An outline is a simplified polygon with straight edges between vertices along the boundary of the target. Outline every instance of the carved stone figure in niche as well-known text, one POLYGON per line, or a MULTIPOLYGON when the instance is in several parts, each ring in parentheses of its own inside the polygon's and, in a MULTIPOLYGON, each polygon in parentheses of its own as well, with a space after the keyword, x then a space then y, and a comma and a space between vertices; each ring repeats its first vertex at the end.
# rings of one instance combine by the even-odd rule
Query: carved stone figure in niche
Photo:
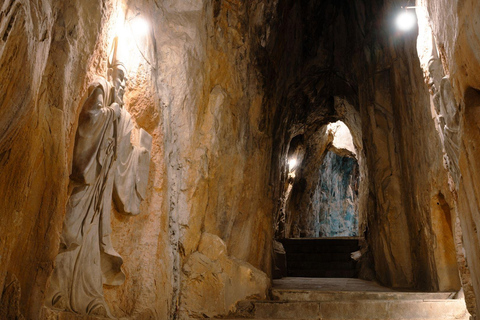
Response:
POLYGON ((444 150, 445 163, 457 185, 460 175, 459 166, 458 162, 459 158, 460 143, 458 134, 459 130, 459 117, 458 108, 451 83, 448 75, 444 76, 443 66, 437 54, 435 41, 433 39, 432 48, 432 55, 428 63, 430 82, 429 80, 430 91, 437 116, 437 120, 440 131, 440 135, 444 150))
POLYGON ((141 128, 135 136, 136 140, 131 137, 134 127, 130 115, 123 105, 123 95, 125 88, 126 70, 122 63, 117 60, 115 49, 109 68, 109 81, 102 77, 98 77, 90 84, 80 115, 75 141, 71 179, 72 190, 67 205, 59 252, 46 297, 46 304, 52 308, 82 314, 112 317, 103 296, 103 285, 121 285, 126 278, 121 269, 122 259, 112 246, 110 238, 111 229, 110 218, 112 198, 118 211, 128 215, 135 215, 139 213, 141 201, 145 198, 148 178, 151 144, 151 136, 141 128))

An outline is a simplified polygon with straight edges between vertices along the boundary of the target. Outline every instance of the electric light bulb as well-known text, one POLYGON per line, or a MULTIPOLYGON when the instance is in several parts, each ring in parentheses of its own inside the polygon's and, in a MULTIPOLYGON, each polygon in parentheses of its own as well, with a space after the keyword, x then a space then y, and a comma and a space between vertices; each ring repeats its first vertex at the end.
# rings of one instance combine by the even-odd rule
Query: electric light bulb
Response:
POLYGON ((297 164, 297 160, 293 158, 294 159, 290 159, 288 163, 289 167, 290 170, 294 168, 297 164))
POLYGON ((401 13, 397 16, 396 22, 397 28, 401 30, 402 31, 407 31, 411 29, 415 26, 416 21, 416 17, 415 16, 412 12, 405 11, 401 13))

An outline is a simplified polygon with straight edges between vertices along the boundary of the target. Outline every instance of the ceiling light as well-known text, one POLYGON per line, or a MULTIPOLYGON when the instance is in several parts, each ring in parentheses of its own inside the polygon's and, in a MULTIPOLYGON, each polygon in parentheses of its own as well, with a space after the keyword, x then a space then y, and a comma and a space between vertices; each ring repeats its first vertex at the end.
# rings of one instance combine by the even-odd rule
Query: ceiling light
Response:
POLYGON ((136 17, 130 21, 130 25, 132 32, 135 36, 144 36, 148 33, 150 28, 148 22, 144 19, 138 16, 136 17))
POLYGON ((415 26, 416 22, 416 17, 414 13, 410 11, 405 10, 397 16, 396 23, 398 29, 402 31, 408 31, 412 29, 415 26))
POLYGON ((296 167, 297 163, 297 160, 295 158, 291 158, 293 159, 290 159, 288 163, 289 167, 289 170, 291 170, 296 167))

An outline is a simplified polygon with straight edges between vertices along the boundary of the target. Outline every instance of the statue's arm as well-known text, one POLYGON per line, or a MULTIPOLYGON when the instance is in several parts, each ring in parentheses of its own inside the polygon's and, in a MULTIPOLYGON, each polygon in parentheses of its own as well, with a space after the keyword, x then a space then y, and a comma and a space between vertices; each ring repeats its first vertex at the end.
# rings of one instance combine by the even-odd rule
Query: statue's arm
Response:
POLYGON ((141 128, 139 131, 139 144, 138 148, 140 149, 138 165, 139 166, 138 177, 136 187, 136 189, 139 195, 143 200, 146 196, 147 186, 148 182, 149 168, 152 143, 152 139, 151 135, 141 128))
POLYGON ((113 197, 116 208, 121 213, 128 215, 135 215, 139 214, 141 201, 145 199, 147 190, 150 161, 150 154, 152 142, 152 138, 144 129, 138 129, 133 135, 132 140, 130 133, 125 136, 125 140, 120 143, 124 145, 118 149, 122 151, 118 155, 115 175, 113 197))

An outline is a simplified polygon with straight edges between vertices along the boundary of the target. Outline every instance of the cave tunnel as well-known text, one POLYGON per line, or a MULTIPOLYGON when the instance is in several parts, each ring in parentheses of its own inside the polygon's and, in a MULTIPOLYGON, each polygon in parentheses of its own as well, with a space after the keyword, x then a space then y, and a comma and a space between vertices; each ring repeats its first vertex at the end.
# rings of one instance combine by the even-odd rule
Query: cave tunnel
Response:
POLYGON ((480 3, 475 0, 301 0, 91 0, 4 0, 0 6, 0 319, 189 319, 212 318, 301 319, 476 319, 476 307, 480 300, 480 242, 477 231, 480 218, 480 145, 480 3), (397 18, 402 13, 411 30, 397 18))

